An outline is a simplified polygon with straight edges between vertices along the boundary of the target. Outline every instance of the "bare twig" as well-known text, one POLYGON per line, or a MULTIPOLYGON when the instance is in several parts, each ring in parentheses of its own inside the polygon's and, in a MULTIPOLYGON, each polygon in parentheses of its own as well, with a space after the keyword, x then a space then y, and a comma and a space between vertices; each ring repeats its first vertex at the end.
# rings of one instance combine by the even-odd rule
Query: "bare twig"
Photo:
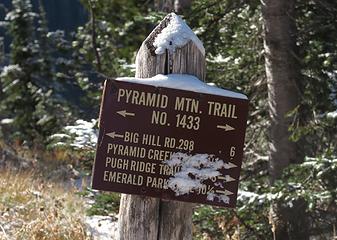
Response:
POLYGON ((2 231, 4 234, 6 240, 9 240, 8 235, 7 235, 5 230, 0 223, 0 227, 2 231))
POLYGON ((98 73, 99 72, 101 72, 101 63, 100 56, 98 51, 96 37, 97 37, 96 28, 95 17, 95 13, 94 8, 95 8, 92 3, 91 0, 89 0, 90 9, 91 15, 91 24, 92 30, 91 34, 92 40, 92 47, 94 51, 95 56, 97 64, 96 64, 98 73))

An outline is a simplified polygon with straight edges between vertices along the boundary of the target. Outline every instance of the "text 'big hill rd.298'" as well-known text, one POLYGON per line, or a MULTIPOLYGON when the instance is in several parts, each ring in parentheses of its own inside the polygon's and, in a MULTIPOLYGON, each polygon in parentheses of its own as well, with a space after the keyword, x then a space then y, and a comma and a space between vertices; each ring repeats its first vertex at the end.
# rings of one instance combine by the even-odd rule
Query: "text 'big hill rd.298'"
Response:
POLYGON ((142 195, 182 201, 193 202, 229 207, 235 207, 242 159, 248 107, 248 100, 244 95, 208 86, 192 76, 182 75, 176 75, 169 77, 164 77, 167 81, 160 81, 142 80, 131 78, 105 81, 100 117, 100 130, 94 167, 92 185, 94 189, 142 195), (191 85, 179 86, 175 89, 166 87, 173 85, 166 82, 170 80, 188 80, 191 85))

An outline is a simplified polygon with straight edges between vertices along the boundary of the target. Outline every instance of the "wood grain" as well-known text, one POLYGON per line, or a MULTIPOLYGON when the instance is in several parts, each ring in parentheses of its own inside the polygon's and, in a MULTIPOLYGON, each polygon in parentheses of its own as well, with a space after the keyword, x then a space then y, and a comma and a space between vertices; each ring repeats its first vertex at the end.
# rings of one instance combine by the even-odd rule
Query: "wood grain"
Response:
MULTIPOLYGON (((187 240, 192 239, 192 217, 194 204, 181 202, 170 201, 166 201, 158 199, 133 195, 122 194, 119 216, 119 239, 136 240, 187 240)), ((172 14, 168 14, 143 42, 138 52, 136 59, 136 77, 141 78, 147 78, 152 77, 158 74, 168 74, 172 73, 193 75, 204 81, 205 79, 205 57, 192 40, 182 47, 177 49, 173 52, 165 51, 165 53, 160 55, 155 54, 155 48, 153 44, 155 37, 166 27, 170 20, 172 14)))

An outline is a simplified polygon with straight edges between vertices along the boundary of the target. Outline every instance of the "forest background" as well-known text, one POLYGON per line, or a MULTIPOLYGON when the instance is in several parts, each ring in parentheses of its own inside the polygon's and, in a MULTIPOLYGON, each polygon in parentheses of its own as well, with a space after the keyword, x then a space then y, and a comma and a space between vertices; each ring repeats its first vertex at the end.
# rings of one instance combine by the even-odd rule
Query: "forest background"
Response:
MULTIPOLYGON (((218 86, 247 94, 250 102, 244 161, 237 208, 233 210, 200 205, 196 208, 193 218, 195 239, 331 239, 336 236, 337 208, 336 201, 337 174, 337 2, 333 0, 262 1, 250 0, 206 0, 180 1, 93 0, 71 1, 5 0, 0 3, 0 129, 2 165, 6 165, 6 154, 18 161, 32 160, 32 165, 56 160, 61 166, 67 164, 67 171, 78 172, 81 178, 90 174, 96 140, 98 113, 103 80, 107 77, 133 76, 136 53, 142 42, 155 26, 168 12, 175 11, 180 13, 204 44, 206 50, 207 70, 206 81, 214 83, 218 86)), ((118 211, 118 194, 94 193, 95 203, 88 213, 107 214, 118 211)), ((23 168, 20 163, 14 163, 19 170, 10 174, 19 174, 23 168)), ((92 193, 90 187, 81 190, 84 196, 92 193)))

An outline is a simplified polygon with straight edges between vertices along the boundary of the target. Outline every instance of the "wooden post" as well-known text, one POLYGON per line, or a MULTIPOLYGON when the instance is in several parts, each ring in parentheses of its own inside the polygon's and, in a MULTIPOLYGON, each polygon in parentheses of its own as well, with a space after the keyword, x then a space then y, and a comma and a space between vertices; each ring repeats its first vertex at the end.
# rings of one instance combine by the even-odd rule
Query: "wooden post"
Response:
MULTIPOLYGON (((122 194, 119 216, 119 239, 124 240, 187 240, 192 239, 192 222, 193 204, 173 201, 168 201, 147 197, 132 195, 122 194)), ((136 60, 136 77, 141 78, 153 77, 158 74, 167 74, 174 73, 195 75, 201 80, 205 80, 205 58, 204 54, 193 41, 189 41, 183 46, 177 49, 173 52, 166 50, 164 54, 158 55, 155 52, 154 41, 157 35, 161 33, 168 25, 174 15, 168 14, 143 42, 138 52, 136 60)))

